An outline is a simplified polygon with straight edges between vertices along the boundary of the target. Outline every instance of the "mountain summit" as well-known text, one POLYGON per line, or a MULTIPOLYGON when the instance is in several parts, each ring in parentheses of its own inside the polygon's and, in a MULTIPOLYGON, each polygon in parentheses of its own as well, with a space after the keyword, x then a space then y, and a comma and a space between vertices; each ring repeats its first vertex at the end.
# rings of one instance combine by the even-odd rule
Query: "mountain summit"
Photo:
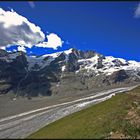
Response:
POLYGON ((78 50, 72 47, 71 49, 64 51, 51 54, 48 54, 37 57, 35 56, 28 56, 22 52, 17 52, 9 53, 0 49, 0 94, 13 93, 17 96, 27 96, 50 95, 56 95, 63 96, 63 94, 76 94, 87 93, 92 92, 93 89, 102 88, 106 87, 128 85, 134 84, 140 82, 140 62, 132 61, 127 61, 121 58, 115 58, 112 56, 104 56, 94 51, 84 51, 78 50))

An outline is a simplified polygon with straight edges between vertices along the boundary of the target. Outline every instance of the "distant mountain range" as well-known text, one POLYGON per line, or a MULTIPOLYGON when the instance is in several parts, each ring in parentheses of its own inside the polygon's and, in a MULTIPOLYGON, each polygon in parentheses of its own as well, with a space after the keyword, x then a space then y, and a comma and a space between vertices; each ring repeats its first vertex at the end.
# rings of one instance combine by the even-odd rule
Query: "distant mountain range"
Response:
POLYGON ((51 54, 47 54, 39 57, 35 56, 28 56, 23 52, 17 52, 9 53, 3 50, 0 50, 0 94, 13 93, 17 96, 28 96, 49 95, 61 94, 59 95, 68 94, 76 94, 80 92, 86 92, 91 90, 91 89, 107 87, 114 85, 125 85, 139 83, 140 81, 140 62, 132 61, 127 61, 121 58, 115 58, 111 56, 104 56, 94 51, 83 51, 72 48, 71 49, 61 52, 51 54))

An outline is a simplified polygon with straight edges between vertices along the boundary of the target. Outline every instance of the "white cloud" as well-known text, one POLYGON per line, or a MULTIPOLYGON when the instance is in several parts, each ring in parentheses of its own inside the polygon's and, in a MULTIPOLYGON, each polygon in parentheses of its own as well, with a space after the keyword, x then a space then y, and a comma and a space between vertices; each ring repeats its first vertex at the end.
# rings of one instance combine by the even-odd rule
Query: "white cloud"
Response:
POLYGON ((17 52, 17 50, 15 49, 13 49, 13 52, 17 52))
POLYGON ((68 41, 68 40, 64 43, 68 45, 71 43, 68 41))
POLYGON ((2 50, 6 50, 6 47, 2 46, 1 48, 2 50))
POLYGON ((29 4, 31 8, 35 8, 35 3, 32 1, 28 1, 29 4))
POLYGON ((6 11, 1 8, 0 9, 0 48, 7 47, 8 47, 12 45, 16 45, 25 46, 30 48, 34 45, 38 44, 39 42, 43 42, 45 38, 45 34, 41 31, 41 28, 32 23, 26 18, 20 15, 13 10, 9 11, 6 11))
POLYGON ((9 51, 6 52, 13 52, 9 50, 9 51))
POLYGON ((30 51, 29 51, 30 54, 34 52, 30 51))
POLYGON ((140 16, 140 2, 137 6, 137 8, 136 8, 134 17, 137 18, 139 18, 140 16))
POLYGON ((32 23, 26 18, 16 13, 12 8, 11 11, 6 11, 1 8, 0 9, 0 48, 6 50, 6 47, 9 47, 15 45, 19 46, 21 47, 18 47, 19 52, 20 50, 26 52, 26 51, 25 47, 32 48, 32 46, 40 47, 57 49, 58 47, 62 47, 63 42, 60 37, 56 34, 54 33, 50 33, 50 34, 46 36, 48 40, 47 42, 43 41, 45 40, 45 34, 42 32, 40 27, 35 25, 36 24, 32 23))
POLYGON ((26 48, 23 46, 18 46, 17 49, 19 51, 25 52, 26 54, 26 48))
POLYGON ((52 33, 48 34, 50 35, 47 35, 48 42, 43 42, 36 45, 38 47, 50 48, 57 49, 58 47, 62 47, 63 42, 60 37, 56 34, 52 33))

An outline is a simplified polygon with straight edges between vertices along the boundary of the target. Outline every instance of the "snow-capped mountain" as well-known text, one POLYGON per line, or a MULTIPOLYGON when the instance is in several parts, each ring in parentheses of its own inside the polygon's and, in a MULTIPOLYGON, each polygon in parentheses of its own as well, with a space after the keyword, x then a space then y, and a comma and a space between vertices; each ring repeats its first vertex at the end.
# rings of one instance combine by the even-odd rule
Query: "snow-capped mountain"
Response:
POLYGON ((71 48, 71 49, 61 52, 51 54, 47 54, 39 57, 35 56, 27 56, 24 52, 19 52, 9 53, 0 49, 0 94, 4 93, 13 92, 18 95, 26 95, 35 96, 40 94, 44 95, 48 95, 55 94, 61 92, 61 94, 64 92, 68 92, 71 88, 76 90, 73 92, 78 92, 82 90, 88 90, 99 87, 116 85, 119 84, 127 84, 136 83, 140 82, 140 62, 132 61, 127 61, 121 58, 115 58, 112 56, 104 56, 96 52, 92 51, 82 51, 71 48))

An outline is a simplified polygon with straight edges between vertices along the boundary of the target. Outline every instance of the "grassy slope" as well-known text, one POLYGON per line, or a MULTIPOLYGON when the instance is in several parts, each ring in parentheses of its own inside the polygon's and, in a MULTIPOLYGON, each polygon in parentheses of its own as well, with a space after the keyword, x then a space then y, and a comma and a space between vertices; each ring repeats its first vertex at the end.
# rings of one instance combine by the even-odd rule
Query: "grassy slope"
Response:
POLYGON ((137 87, 131 91, 127 92, 129 94, 120 94, 115 96, 108 100, 83 110, 70 115, 55 122, 50 124, 33 134, 28 137, 29 138, 82 138, 139 138, 140 134, 140 87, 137 87))

